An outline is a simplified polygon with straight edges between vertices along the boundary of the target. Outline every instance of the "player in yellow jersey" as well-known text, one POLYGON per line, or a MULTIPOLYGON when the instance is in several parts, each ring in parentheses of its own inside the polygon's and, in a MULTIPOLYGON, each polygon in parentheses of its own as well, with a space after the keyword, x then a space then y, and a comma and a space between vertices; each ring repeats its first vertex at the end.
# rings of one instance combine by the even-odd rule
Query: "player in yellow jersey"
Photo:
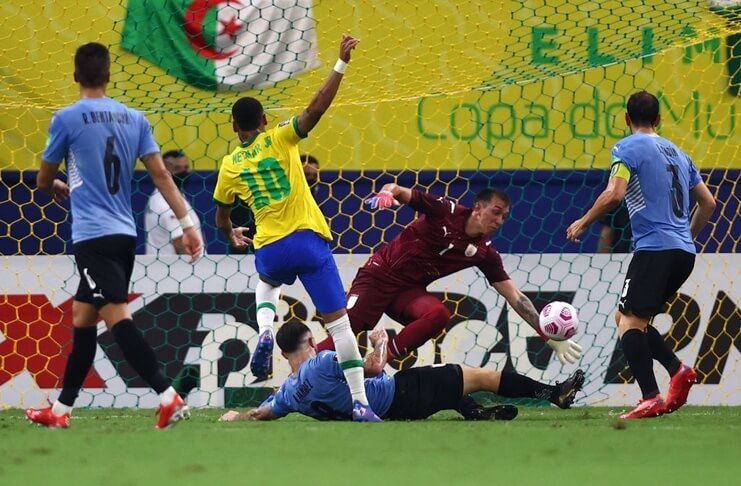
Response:
POLYGON ((256 266, 260 279, 256 288, 257 316, 259 339, 250 364, 252 372, 259 379, 267 379, 271 372, 274 342, 273 323, 282 283, 291 285, 297 277, 301 280, 316 308, 322 315, 336 348, 338 359, 353 397, 353 419, 357 421, 380 421, 368 404, 364 386, 363 364, 347 314, 345 293, 329 244, 332 238, 328 225, 313 197, 304 176, 297 143, 309 134, 332 103, 358 40, 344 34, 340 46, 339 59, 325 82, 302 113, 278 124, 275 128, 267 128, 267 120, 261 103, 253 98, 240 98, 232 107, 233 128, 242 144, 222 161, 214 194, 217 206, 216 225, 236 249, 254 243, 256 266), (254 212, 256 232, 253 240, 244 235, 245 228, 231 226, 231 208, 239 197, 254 212))

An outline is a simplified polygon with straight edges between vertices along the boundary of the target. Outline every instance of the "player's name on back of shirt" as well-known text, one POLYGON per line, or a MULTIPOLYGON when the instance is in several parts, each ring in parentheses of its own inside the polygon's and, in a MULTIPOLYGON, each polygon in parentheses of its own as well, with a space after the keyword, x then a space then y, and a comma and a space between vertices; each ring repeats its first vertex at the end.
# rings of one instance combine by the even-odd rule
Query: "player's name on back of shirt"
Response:
POLYGON ((86 112, 81 112, 82 119, 84 124, 110 123, 125 124, 132 124, 134 121, 130 113, 125 111, 120 112, 108 111, 90 111, 86 112))

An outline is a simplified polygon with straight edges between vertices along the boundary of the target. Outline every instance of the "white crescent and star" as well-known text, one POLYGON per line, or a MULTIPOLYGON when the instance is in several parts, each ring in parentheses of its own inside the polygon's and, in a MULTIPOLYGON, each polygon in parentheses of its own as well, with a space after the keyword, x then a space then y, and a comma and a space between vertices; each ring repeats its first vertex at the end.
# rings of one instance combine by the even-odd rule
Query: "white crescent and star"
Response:
MULTIPOLYGON (((184 30, 192 48, 202 57, 213 60, 222 60, 231 57, 237 53, 239 49, 233 49, 225 51, 218 51, 208 44, 203 35, 203 22, 209 10, 222 4, 243 6, 238 0, 195 0, 189 7, 184 16, 184 30)), ((228 21, 219 21, 223 26, 223 32, 234 39, 241 30, 243 26, 237 22, 237 16, 235 15, 228 21)))

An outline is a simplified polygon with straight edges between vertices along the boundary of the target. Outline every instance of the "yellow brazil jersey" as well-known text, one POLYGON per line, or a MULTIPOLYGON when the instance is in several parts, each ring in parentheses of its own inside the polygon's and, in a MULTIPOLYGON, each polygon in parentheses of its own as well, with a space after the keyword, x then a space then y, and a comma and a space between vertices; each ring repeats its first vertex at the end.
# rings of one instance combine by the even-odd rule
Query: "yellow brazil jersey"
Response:
POLYGON ((222 160, 214 193, 214 201, 221 206, 233 206, 239 197, 254 211, 256 232, 253 242, 256 249, 271 243, 300 230, 311 230, 331 242, 331 234, 326 221, 311 193, 304 175, 297 144, 304 136, 298 129, 298 117, 294 117, 273 128, 258 134, 252 139, 245 142, 222 160))

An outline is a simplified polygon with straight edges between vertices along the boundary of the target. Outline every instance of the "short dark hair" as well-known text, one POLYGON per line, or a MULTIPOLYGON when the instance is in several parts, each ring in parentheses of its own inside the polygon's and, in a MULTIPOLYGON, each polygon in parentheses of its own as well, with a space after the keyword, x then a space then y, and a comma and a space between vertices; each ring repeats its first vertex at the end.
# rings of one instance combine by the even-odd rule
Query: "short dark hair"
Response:
POLYGON ((305 164, 311 164, 317 166, 315 167, 319 167, 319 163, 317 159, 311 155, 307 154, 301 154, 300 157, 302 163, 305 164))
POLYGON ((104 86, 108 79, 110 71, 110 55, 107 47, 98 43, 92 42, 81 46, 77 49, 74 60, 75 70, 77 81, 82 87, 89 88, 99 88, 104 86))
POLYGON ((166 152, 162 155, 163 159, 172 158, 177 158, 185 156, 184 150, 180 149, 174 149, 166 152))
POLYGON ((640 92, 635 93, 629 97, 627 104, 627 111, 632 124, 638 126, 652 126, 656 123, 659 113, 659 101, 656 96, 644 90, 640 92))
POLYGON ((236 101, 232 108, 232 116, 239 129, 243 131, 248 131, 257 129, 260 125, 264 112, 262 104, 257 99, 249 97, 243 97, 236 101))
POLYGON ((303 323, 296 321, 285 323, 281 326, 276 335, 276 341, 282 352, 288 354, 296 351, 308 333, 311 334, 310 329, 303 323))
POLYGON ((503 201, 507 206, 511 205, 510 196, 503 190, 491 187, 488 187, 481 190, 476 194, 475 198, 474 203, 488 203, 495 197, 503 201))

